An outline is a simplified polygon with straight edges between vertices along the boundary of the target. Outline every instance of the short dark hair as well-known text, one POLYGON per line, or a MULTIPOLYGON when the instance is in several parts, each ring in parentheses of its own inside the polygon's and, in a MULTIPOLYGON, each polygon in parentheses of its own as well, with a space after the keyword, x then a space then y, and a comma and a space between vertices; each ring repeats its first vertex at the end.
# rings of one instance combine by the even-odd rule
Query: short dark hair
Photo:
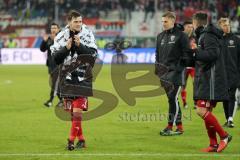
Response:
POLYGON ((223 23, 230 23, 230 19, 229 18, 221 17, 218 21, 218 25, 221 25, 223 23))
POLYGON ((164 13, 163 13, 162 17, 165 17, 170 18, 176 20, 176 14, 173 12, 168 11, 164 13))
POLYGON ((200 26, 207 25, 208 21, 208 17, 207 13, 203 12, 198 12, 194 14, 192 19, 197 21, 198 25, 200 26))
POLYGON ((72 10, 68 13, 67 20, 69 21, 73 20, 71 19, 74 18, 81 17, 81 15, 78 11, 74 10, 72 10))
POLYGON ((53 23, 52 21, 51 26, 58 26, 56 27, 60 28, 59 24, 58 24, 54 22, 53 23))
POLYGON ((189 20, 184 21, 183 26, 187 25, 188 24, 192 24, 192 20, 189 19, 189 20))

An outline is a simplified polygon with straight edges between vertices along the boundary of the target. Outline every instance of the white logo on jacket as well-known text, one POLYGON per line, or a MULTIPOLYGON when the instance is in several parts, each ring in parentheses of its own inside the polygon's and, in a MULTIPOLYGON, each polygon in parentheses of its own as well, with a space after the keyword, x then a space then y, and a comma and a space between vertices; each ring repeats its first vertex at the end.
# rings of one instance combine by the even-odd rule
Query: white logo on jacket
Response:
POLYGON ((235 48, 235 44, 234 40, 229 40, 229 46, 227 47, 231 48, 235 48))
POLYGON ((173 34, 170 38, 171 42, 175 40, 175 36, 173 34))
POLYGON ((165 44, 164 43, 164 39, 161 40, 161 45, 165 44))
POLYGON ((167 43, 172 44, 176 43, 175 42, 175 38, 177 38, 173 35, 171 35, 170 40, 171 41, 167 43))

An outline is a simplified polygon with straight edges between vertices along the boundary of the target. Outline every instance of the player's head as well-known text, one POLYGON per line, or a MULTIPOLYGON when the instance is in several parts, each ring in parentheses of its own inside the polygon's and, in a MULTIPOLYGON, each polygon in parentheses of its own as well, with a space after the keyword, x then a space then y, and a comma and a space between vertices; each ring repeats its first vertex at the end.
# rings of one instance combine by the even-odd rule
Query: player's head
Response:
POLYGON ((56 35, 60 30, 60 28, 58 24, 53 22, 51 25, 50 32, 51 30, 51 34, 56 35))
POLYGON ((191 20, 188 20, 183 23, 184 28, 184 32, 188 35, 190 35, 188 36, 192 35, 193 29, 193 25, 191 20))
POLYGON ((81 30, 82 22, 82 17, 80 13, 74 10, 73 10, 68 13, 67 21, 68 19, 68 24, 70 28, 70 30, 74 31, 75 33, 75 31, 79 32, 81 30))
POLYGON ((202 12, 198 12, 194 14, 192 18, 192 21, 194 30, 195 30, 199 27, 202 26, 206 26, 208 23, 208 17, 207 13, 202 12))
POLYGON ((168 30, 174 27, 174 24, 176 20, 176 16, 174 12, 166 11, 168 12, 165 12, 162 16, 163 31, 164 30, 168 30))
POLYGON ((218 24, 219 26, 225 34, 228 33, 230 33, 231 29, 230 28, 230 22, 229 18, 221 18, 218 20, 218 24))

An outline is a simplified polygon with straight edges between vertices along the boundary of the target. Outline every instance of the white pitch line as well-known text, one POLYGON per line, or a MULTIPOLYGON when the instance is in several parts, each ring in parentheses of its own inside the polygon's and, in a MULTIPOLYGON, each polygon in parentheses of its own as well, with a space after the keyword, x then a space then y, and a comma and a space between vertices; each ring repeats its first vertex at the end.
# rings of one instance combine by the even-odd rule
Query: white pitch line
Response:
POLYGON ((135 157, 141 156, 148 157, 155 157, 159 156, 164 157, 240 157, 240 154, 215 154, 211 153, 207 154, 189 154, 171 153, 91 153, 73 154, 75 153, 69 154, 64 154, 58 153, 54 154, 48 153, 0 153, 0 157, 15 157, 19 156, 32 157, 36 157, 59 156, 67 156, 71 157, 78 156, 82 157, 86 156, 97 157, 105 157, 103 156, 112 157, 130 157, 128 156, 135 157))

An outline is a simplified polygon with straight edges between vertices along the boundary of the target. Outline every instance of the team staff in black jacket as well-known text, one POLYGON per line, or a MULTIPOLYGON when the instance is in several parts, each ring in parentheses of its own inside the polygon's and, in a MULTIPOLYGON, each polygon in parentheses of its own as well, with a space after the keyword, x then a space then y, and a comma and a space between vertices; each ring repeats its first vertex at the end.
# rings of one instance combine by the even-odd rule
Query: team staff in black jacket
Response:
POLYGON ((193 17, 193 25, 198 41, 198 45, 195 50, 195 67, 194 94, 194 98, 197 102, 197 112, 200 117, 204 120, 210 142, 210 146, 201 151, 208 152, 220 152, 226 148, 232 137, 225 131, 219 123, 217 119, 211 111, 216 106, 217 102, 222 102, 228 100, 227 79, 224 63, 224 58, 222 52, 222 47, 221 43, 222 37, 222 32, 214 26, 212 24, 208 24, 208 14, 201 12, 197 12, 193 17), (217 132, 220 137, 220 142, 218 145, 216 134, 217 132))
POLYGON ((188 36, 179 28, 175 24, 176 17, 175 13, 171 12, 167 12, 162 15, 163 31, 157 36, 156 53, 156 57, 155 72, 160 78, 161 85, 164 89, 166 93, 168 98, 169 108, 169 112, 168 123, 167 127, 160 132, 160 135, 164 136, 179 135, 183 133, 182 121, 181 120, 182 116, 180 106, 179 108, 178 95, 181 90, 182 82, 182 72, 185 67, 183 60, 190 48, 188 36), (176 124, 177 128, 174 132, 172 129, 174 124, 176 124))
POLYGON ((224 126, 228 127, 233 128, 234 126, 233 120, 234 110, 236 111, 237 107, 236 96, 237 87, 239 87, 239 83, 240 79, 239 75, 240 67, 240 39, 230 31, 230 20, 227 18, 220 18, 218 22, 219 27, 223 30, 224 34, 223 35, 223 43, 225 51, 224 54, 225 65, 227 73, 228 84, 229 94, 229 100, 223 102, 224 109, 226 120, 227 120, 224 126))
MULTIPOLYGON (((53 78, 52 74, 54 70, 55 70, 57 66, 53 59, 52 55, 51 54, 50 46, 53 45, 54 41, 54 39, 57 34, 60 30, 60 28, 58 24, 54 23, 51 24, 50 33, 51 33, 50 36, 46 34, 46 35, 43 36, 43 40, 40 46, 40 50, 43 52, 47 51, 47 55, 46 66, 48 67, 48 71, 50 80, 49 79, 51 85, 50 98, 43 104, 48 107, 52 106, 52 102, 54 98, 54 90, 56 79, 53 79, 53 78)), ((60 100, 57 106, 60 106, 62 103, 61 99, 58 95, 59 100, 60 100)))

